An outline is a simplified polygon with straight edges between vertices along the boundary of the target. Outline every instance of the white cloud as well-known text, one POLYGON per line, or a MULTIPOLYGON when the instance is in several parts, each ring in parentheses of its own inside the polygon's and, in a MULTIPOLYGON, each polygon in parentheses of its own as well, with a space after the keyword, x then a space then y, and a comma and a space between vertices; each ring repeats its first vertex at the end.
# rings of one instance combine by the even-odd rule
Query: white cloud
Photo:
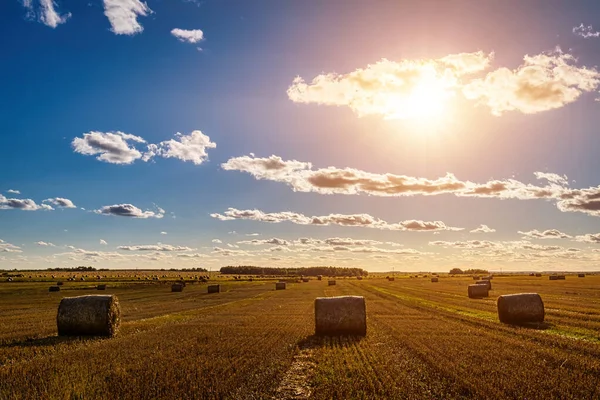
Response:
POLYGON ((57 197, 58 198, 51 198, 44 200, 43 201, 43 202, 47 202, 52 204, 55 206, 62 208, 77 208, 71 200, 65 198, 61 198, 57 197))
POLYGON ((193 43, 197 43, 203 40, 204 36, 203 31, 199 29, 191 30, 187 30, 176 28, 171 31, 172 35, 182 42, 193 43))
POLYGON ((573 237, 556 229, 552 229, 541 231, 535 229, 530 231, 524 232, 519 230, 518 233, 523 235, 528 238, 539 239, 565 239, 573 237))
POLYGON ((143 211, 137 207, 131 204, 118 204, 114 205, 105 206, 98 210, 93 210, 97 214, 106 215, 110 215, 128 217, 145 219, 148 218, 163 218, 166 211, 157 206, 157 211, 143 211))
POLYGON ((283 239, 276 238, 272 238, 270 239, 257 239, 246 241, 240 241, 236 243, 241 244, 262 245, 267 245, 288 246, 289 242, 283 239))
POLYGON ((4 240, 0 239, 0 252, 13 253, 21 253, 22 251, 20 247, 6 242, 4 240))
POLYGON ((496 230, 492 228, 490 228, 486 225, 485 224, 481 224, 478 228, 471 230, 470 233, 491 233, 496 232, 496 230))
POLYGON ((39 241, 34 244, 37 244, 38 246, 49 247, 56 247, 55 245, 49 242, 39 241))
POLYGON ((350 215, 338 214, 332 214, 325 216, 308 216, 301 214, 287 211, 275 213, 265 213, 259 210, 239 210, 234 208, 230 208, 222 214, 216 213, 211 214, 212 217, 223 221, 239 219, 245 219, 271 223, 290 222, 295 224, 325 226, 330 225, 351 226, 364 227, 387 230, 410 231, 425 231, 456 230, 462 230, 462 228, 458 228, 446 226, 442 221, 427 221, 409 220, 396 223, 389 223, 385 221, 367 214, 354 214, 350 215))
POLYGON ((130 164, 139 159, 146 162, 158 156, 165 158, 175 158, 185 161, 190 161, 198 166, 208 159, 207 149, 216 148, 216 144, 210 141, 210 137, 197 130, 187 135, 177 133, 174 139, 163 141, 157 144, 147 144, 144 154, 130 142, 145 143, 147 142, 141 137, 121 132, 98 132, 94 131, 83 134, 82 138, 75 138, 72 142, 72 146, 75 152, 87 155, 97 155, 97 160, 115 164, 130 164))
POLYGON ((159 243, 156 245, 146 245, 120 246, 116 247, 120 250, 131 251, 149 251, 170 252, 177 252, 192 251, 196 249, 185 246, 175 246, 159 243))
POLYGON ((600 83, 600 73, 594 68, 579 67, 575 65, 576 60, 572 55, 564 53, 557 48, 555 52, 524 57, 524 63, 516 69, 500 68, 487 74, 485 78, 475 80, 464 86, 463 93, 469 99, 476 100, 490 108, 493 114, 499 116, 508 111, 519 111, 526 114, 531 114, 562 107, 577 100, 582 93, 594 91, 600 83))
POLYGON ((164 231, 160 232, 161 235, 167 235, 168 233, 164 231))
POLYGON ((18 190, 11 189, 7 190, 7 193, 20 195, 22 193, 18 190))
POLYGON ((220 244, 223 242, 219 239, 212 239, 212 243, 220 244))
POLYGON ((0 210, 13 209, 18 209, 26 211, 49 210, 54 210, 51 206, 44 204, 36 204, 34 200, 30 199, 23 199, 7 198, 0 194, 0 210))
POLYGON ((96 158, 100 161, 116 164, 130 164, 142 157, 141 152, 127 142, 132 141, 145 144, 145 140, 137 136, 121 132, 110 132, 106 133, 94 131, 84 134, 82 138, 76 138, 72 140, 72 145, 75 152, 86 155, 98 155, 96 158))
POLYGON ((27 10, 27 16, 30 18, 35 19, 47 26, 55 29, 58 25, 66 23, 71 16, 71 12, 61 15, 56 11, 56 7, 58 7, 57 2, 53 0, 36 0, 40 4, 36 7, 34 7, 34 0, 22 0, 22 4, 27 10))
POLYGON ((260 234, 258 233, 252 233, 244 235, 247 236, 252 237, 255 236, 260 236, 260 234))
POLYGON ((99 243, 102 245, 106 245, 108 244, 105 240, 101 239, 100 239, 99 243))
POLYGON ((579 235, 575 237, 575 240, 581 242, 589 243, 600 244, 600 233, 596 234, 591 234, 579 235))
POLYGON ((141 16, 147 16, 153 12, 146 3, 139 0, 104 0, 104 13, 109 20, 112 32, 119 35, 134 35, 143 31, 143 27, 139 23, 137 19, 141 16))
POLYGON ((289 99, 299 103, 313 103, 325 105, 348 106, 360 117, 368 115, 382 115, 387 119, 423 117, 443 109, 445 103, 455 95, 460 86, 460 78, 465 75, 484 70, 488 67, 493 55, 480 52, 454 54, 438 59, 392 61, 384 59, 363 69, 360 68, 347 74, 328 73, 316 76, 310 83, 306 83, 301 77, 296 77, 287 92, 289 99))
POLYGON ((600 32, 597 31, 593 29, 592 25, 585 26, 582 22, 579 26, 573 27, 572 31, 575 35, 580 36, 584 38, 596 38, 600 37, 600 32))

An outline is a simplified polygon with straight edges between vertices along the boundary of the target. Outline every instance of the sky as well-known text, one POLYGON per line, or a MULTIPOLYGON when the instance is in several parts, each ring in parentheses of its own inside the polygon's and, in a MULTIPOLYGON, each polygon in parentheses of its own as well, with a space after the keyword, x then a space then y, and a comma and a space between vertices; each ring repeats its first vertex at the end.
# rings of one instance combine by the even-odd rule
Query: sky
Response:
POLYGON ((369 271, 447 271, 453 267, 511 271, 600 271, 600 135, 600 17, 600 4, 595 1, 533 1, 523 2, 423 1, 159 0, 4 0, 0 8, 0 270, 88 266, 117 269, 219 268, 228 264, 285 267, 328 265, 363 268, 369 271))

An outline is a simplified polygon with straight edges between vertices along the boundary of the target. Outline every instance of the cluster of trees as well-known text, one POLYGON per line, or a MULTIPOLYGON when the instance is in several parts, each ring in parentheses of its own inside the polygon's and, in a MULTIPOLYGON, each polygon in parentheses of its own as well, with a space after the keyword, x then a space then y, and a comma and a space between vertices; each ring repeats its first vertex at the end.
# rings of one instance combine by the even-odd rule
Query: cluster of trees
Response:
POLYGON ((71 268, 65 267, 49 268, 46 270, 50 271, 61 272, 84 272, 97 271, 97 269, 93 267, 89 266, 90 267, 83 266, 80 266, 71 268))
POLYGON ((315 276, 319 275, 330 276, 367 276, 368 272, 359 268, 334 267, 328 266, 298 268, 276 268, 268 267, 246 266, 227 266, 220 269, 220 274, 245 275, 289 275, 296 276, 300 275, 307 276, 315 276))
POLYGON ((463 271, 462 269, 458 268, 452 268, 449 272, 449 274, 453 275, 462 274, 489 274, 489 271, 482 269, 467 269, 463 271))

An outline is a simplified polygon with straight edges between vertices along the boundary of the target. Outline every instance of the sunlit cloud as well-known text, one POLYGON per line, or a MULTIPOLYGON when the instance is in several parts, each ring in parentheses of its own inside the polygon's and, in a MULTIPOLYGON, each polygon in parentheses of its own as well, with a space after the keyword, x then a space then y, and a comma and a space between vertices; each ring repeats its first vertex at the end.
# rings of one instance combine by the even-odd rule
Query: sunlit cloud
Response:
POLYGON ((241 219, 272 223, 288 222, 301 225, 313 225, 320 226, 337 225, 351 227, 364 227, 385 230, 408 231, 428 232, 448 230, 453 231, 462 230, 463 228, 450 227, 441 221, 430 221, 408 220, 396 223, 389 223, 385 221, 367 214, 354 214, 350 215, 340 214, 332 214, 325 216, 307 216, 303 214, 288 211, 273 213, 268 213, 258 210, 239 210, 234 208, 230 208, 222 214, 216 213, 211 214, 211 217, 224 221, 241 219))
POLYGON ((16 209, 26 211, 49 210, 53 210, 53 208, 46 204, 37 204, 34 200, 30 199, 24 199, 8 198, 0 194, 0 210, 16 209))
POLYGON ((199 29, 187 30, 176 28, 171 30, 171 34, 175 37, 180 41, 194 44, 199 42, 203 40, 204 36, 203 31, 199 29))
POLYGON ((489 65, 493 55, 479 52, 454 54, 438 59, 392 61, 385 59, 375 63, 346 74, 329 73, 316 76, 308 84, 302 77, 296 77, 287 91, 289 99, 298 103, 312 103, 324 105, 347 106, 360 117, 370 115, 380 115, 387 119, 405 119, 425 117, 441 113, 449 99, 455 96, 461 85, 460 78, 466 75, 485 70, 489 65))
POLYGON ((108 244, 107 241, 106 241, 102 239, 100 239, 99 243, 102 245, 106 245, 108 244))
POLYGON ((64 208, 76 208, 76 207, 72 201, 68 199, 64 198, 57 197, 55 198, 50 198, 42 201, 45 203, 50 203, 57 207, 64 208))
POLYGON ((7 193, 11 194, 15 194, 19 195, 22 193, 18 190, 10 189, 6 191, 7 193))
POLYGON ((585 26, 582 22, 579 26, 573 27, 572 31, 575 35, 580 36, 584 38, 596 38, 600 37, 600 32, 595 30, 591 25, 585 26))
POLYGON ((118 246, 117 249, 127 251, 148 251, 171 252, 177 252, 192 251, 196 249, 185 246, 174 246, 166 244, 159 243, 155 245, 126 245, 118 246))
POLYGON ((134 35, 143 31, 143 27, 139 23, 137 19, 141 16, 147 16, 153 12, 146 3, 139 0, 104 0, 104 15, 108 18, 111 25, 111 31, 118 35, 134 35))
POLYGON ((527 238, 536 239, 567 239, 573 237, 556 229, 552 229, 541 231, 534 229, 534 230, 523 232, 525 231, 519 231, 517 232, 527 238))
POLYGON ((39 241, 35 243, 36 245, 44 247, 56 247, 53 243, 41 241, 39 241))
POLYGON ((514 70, 506 68, 500 68, 487 74, 485 78, 474 80, 464 86, 463 91, 466 98, 476 100, 481 104, 488 106, 493 114, 499 116, 508 111, 519 111, 526 114, 531 114, 549 110, 559 108, 575 101, 584 93, 594 91, 600 83, 600 74, 596 69, 577 66, 575 57, 558 49, 554 52, 524 57, 524 63, 514 70))
POLYGON ((0 252, 11 253, 22 253, 22 251, 20 247, 4 241, 5 240, 0 239, 0 252))
POLYGON ((575 240, 580 242, 589 243, 600 244, 600 233, 596 233, 598 234, 591 234, 579 235, 575 237, 575 240))
POLYGON ((496 230, 487 226, 488 225, 482 224, 477 228, 472 230, 471 229, 470 233, 491 233, 496 232, 496 230))
POLYGON ((166 211, 159 207, 158 206, 156 211, 151 211, 149 210, 143 211, 139 208, 131 204, 118 204, 114 205, 105 206, 98 210, 94 210, 94 213, 102 215, 109 215, 125 217, 137 218, 142 219, 153 218, 157 218, 159 219, 164 217, 165 212, 166 211))

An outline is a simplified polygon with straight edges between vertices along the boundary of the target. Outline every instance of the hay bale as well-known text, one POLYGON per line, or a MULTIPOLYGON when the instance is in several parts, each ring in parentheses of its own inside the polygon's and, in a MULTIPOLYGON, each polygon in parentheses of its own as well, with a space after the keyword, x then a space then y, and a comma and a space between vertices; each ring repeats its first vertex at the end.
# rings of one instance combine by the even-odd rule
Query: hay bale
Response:
POLYGON ((480 280, 480 276, 472 276, 473 280, 480 280))
POLYGON ((117 297, 113 295, 87 295, 89 296, 69 297, 63 298, 59 304, 57 318, 58 336, 78 336, 82 335, 105 336, 114 336, 118 331, 120 324, 120 306, 117 297))
POLYGON ((549 278, 549 280, 558 280, 558 276, 556 275, 550 275, 549 278))
POLYGON ((479 298, 488 297, 489 295, 489 290, 487 285, 481 284, 471 284, 473 285, 468 285, 468 297, 471 298, 479 298))
POLYGON ((49 292, 58 292, 60 291, 60 287, 58 286, 50 286, 49 288, 49 292))
POLYGON ((336 281, 334 280, 329 280, 328 282, 328 286, 332 286, 336 285, 336 281))
POLYGON ((305 283, 309 282, 309 278, 304 278, 301 280, 305 283))
POLYGON ((542 277, 542 274, 540 273, 536 273, 535 276, 538 277, 542 277))
POLYGON ((221 289, 219 284, 215 285, 210 285, 207 287, 208 293, 220 293, 220 289, 221 289))
POLYGON ((491 283, 491 281, 487 280, 480 280, 475 282, 477 283, 476 284, 486 285, 488 288, 488 290, 492 290, 491 283))
POLYGON ((182 292, 184 287, 183 285, 179 283, 176 283, 171 285, 171 292, 182 292))
POLYGON ((566 276, 564 275, 558 275, 557 278, 559 280, 565 280, 566 278, 566 276))
POLYGON ((395 281, 395 277, 388 277, 388 281, 393 282, 391 281, 395 281))
POLYGON ((584 278, 585 276, 585 274, 580 274, 582 273, 578 274, 578 278, 584 278))
POLYGON ((62 281, 58 281, 56 284, 56 286, 63 286, 63 282, 62 281))
POLYGON ((501 322, 511 324, 538 323, 543 322, 545 313, 543 300, 538 293, 522 293, 518 294, 503 295, 499 296, 497 301, 498 315, 501 322))
POLYGON ((286 288, 286 282, 276 282, 276 286, 275 289, 278 290, 285 290, 286 288))
POLYGON ((341 335, 345 334, 362 335, 366 335, 366 306, 364 297, 360 296, 339 296, 341 297, 315 298, 315 335, 341 335))
POLYGON ((432 283, 437 283, 439 281, 438 277, 432 277, 431 280, 432 283))
POLYGON ((102 285, 97 285, 97 290, 102 290, 102 291, 106 290, 106 284, 100 284, 102 285))
POLYGON ((363 280, 363 277, 361 276, 357 276, 357 280, 363 280))

